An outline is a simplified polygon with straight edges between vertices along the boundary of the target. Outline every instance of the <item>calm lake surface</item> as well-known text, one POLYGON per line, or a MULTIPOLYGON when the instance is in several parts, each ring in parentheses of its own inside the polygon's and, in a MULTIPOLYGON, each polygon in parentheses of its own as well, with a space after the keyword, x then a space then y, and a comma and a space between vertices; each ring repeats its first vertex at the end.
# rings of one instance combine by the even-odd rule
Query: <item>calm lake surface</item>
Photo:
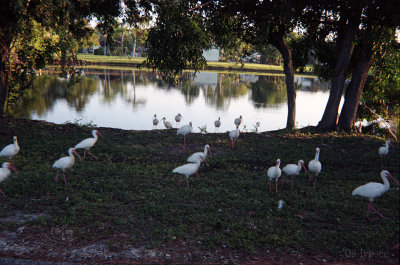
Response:
MULTIPOLYGON (((98 70, 83 68, 79 78, 70 79, 61 77, 56 73, 47 73, 37 78, 33 90, 24 97, 17 108, 19 112, 11 113, 15 116, 58 123, 64 123, 68 122, 126 129, 143 130, 152 130, 152 118, 155 113, 160 121, 163 116, 176 127, 174 118, 179 112, 184 118, 180 125, 188 124, 191 120, 195 132, 200 132, 200 127, 210 132, 215 132, 214 122, 219 116, 222 122, 219 132, 225 132, 235 128, 233 120, 241 115, 248 131, 254 131, 258 126, 258 131, 268 131, 284 128, 286 124, 287 110, 287 100, 284 75, 274 75, 228 74, 224 73, 202 72, 193 77, 193 73, 186 72, 178 86, 172 86, 162 80, 153 71, 123 70, 98 70)), ((309 77, 296 77, 297 101, 297 128, 317 124, 321 118, 329 95, 328 84, 309 77)), ((157 129, 165 129, 164 125, 160 122, 157 129)))

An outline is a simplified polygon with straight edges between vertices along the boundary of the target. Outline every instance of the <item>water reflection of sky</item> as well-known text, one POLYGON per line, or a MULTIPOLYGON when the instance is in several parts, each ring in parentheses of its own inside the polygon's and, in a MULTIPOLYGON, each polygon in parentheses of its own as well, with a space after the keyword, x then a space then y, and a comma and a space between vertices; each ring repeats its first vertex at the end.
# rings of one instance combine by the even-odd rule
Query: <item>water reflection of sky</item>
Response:
MULTIPOLYGON (((59 97, 53 100, 49 105, 46 112, 39 114, 34 110, 30 110, 30 118, 57 123, 74 122, 95 124, 100 127, 109 127, 139 130, 148 130, 152 128, 152 117, 155 113, 160 120, 164 116, 175 125, 174 117, 180 112, 184 118, 181 125, 193 122, 194 131, 199 132, 199 127, 206 127, 208 132, 214 132, 214 121, 220 116, 222 124, 219 131, 223 132, 234 129, 233 120, 242 114, 244 123, 249 131, 253 131, 256 123, 260 123, 259 131, 265 131, 285 128, 287 115, 287 105, 286 100, 282 100, 282 96, 278 97, 275 93, 280 93, 285 95, 285 91, 269 91, 266 95, 264 85, 259 88, 253 88, 251 84, 264 84, 259 80, 264 77, 249 75, 240 75, 240 81, 235 84, 231 85, 236 79, 222 78, 216 73, 201 73, 193 80, 189 82, 188 89, 170 88, 153 80, 142 82, 135 71, 135 80, 128 75, 120 79, 114 77, 109 83, 112 87, 107 86, 107 78, 100 78, 88 75, 84 78, 96 78, 94 92, 89 95, 81 111, 77 111, 65 98, 59 97), (258 89, 262 96, 259 103, 254 102, 254 89, 258 89), (225 84, 221 93, 217 92, 223 81, 225 84)), ((296 81, 298 85, 297 98, 297 116, 296 122, 298 127, 303 127, 309 125, 316 125, 321 118, 329 95, 329 90, 319 90, 317 81, 297 77, 296 81)), ((161 122, 157 128, 165 128, 161 122)), ((280 85, 285 82, 280 80, 280 85)))

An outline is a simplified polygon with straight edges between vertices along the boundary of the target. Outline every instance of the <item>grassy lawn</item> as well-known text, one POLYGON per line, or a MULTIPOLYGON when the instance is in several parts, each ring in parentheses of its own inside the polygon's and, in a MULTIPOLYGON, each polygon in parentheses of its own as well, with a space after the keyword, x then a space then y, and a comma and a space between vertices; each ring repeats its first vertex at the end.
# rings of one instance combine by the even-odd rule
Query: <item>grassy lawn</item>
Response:
MULTIPOLYGON (((0 198, 0 230, 15 232, 23 225, 6 219, 18 212, 29 214, 44 214, 39 218, 23 224, 25 230, 36 231, 35 237, 26 238, 27 241, 52 239, 52 243, 62 247, 67 254, 72 245, 104 242, 110 249, 121 250, 131 246, 149 249, 166 249, 184 245, 187 250, 213 251, 217 250, 236 251, 250 254, 276 252, 299 256, 309 254, 337 261, 354 253, 350 258, 359 259, 361 251, 372 253, 383 253, 387 259, 393 252, 392 247, 399 243, 399 189, 392 181, 390 190, 375 201, 374 206, 388 219, 381 219, 372 212, 370 224, 364 219, 367 203, 367 199, 351 196, 352 189, 370 181, 381 182, 379 174, 382 169, 377 151, 385 139, 372 136, 357 136, 296 132, 288 134, 281 132, 256 134, 244 133, 239 136, 236 150, 230 150, 230 142, 227 133, 191 134, 187 137, 188 149, 182 149, 183 139, 175 134, 177 130, 131 131, 106 128, 99 128, 103 135, 91 151, 99 157, 98 161, 89 156, 83 161, 77 160, 72 172, 67 172, 68 185, 54 180, 55 171, 52 167, 53 162, 67 154, 67 149, 85 138, 90 137, 92 128, 70 124, 62 125, 24 120, 0 119, 0 148, 12 142, 12 136, 17 134, 21 150, 14 160, 19 172, 0 184, 8 199, 0 198), (278 186, 278 194, 269 193, 266 171, 280 157, 283 166, 303 159, 307 163, 314 158, 316 146, 321 149, 320 160, 323 168, 314 189, 308 180, 308 176, 300 172, 291 191, 289 180, 278 186), (209 165, 203 163, 199 170, 200 178, 190 177, 190 191, 185 184, 177 186, 178 175, 172 173, 173 169, 185 163, 188 156, 194 152, 202 151, 205 144, 209 144, 214 156, 208 159, 209 165), (53 237, 55 229, 74 232, 68 241, 53 237), (282 209, 278 209, 278 200, 285 201, 282 209)), ((399 145, 396 141, 382 167, 399 180, 399 145)), ((0 249, 0 256, 7 252, 0 249)), ((1 156, 1 163, 7 159, 1 156)), ((197 262, 204 261, 201 256, 197 262)))
MULTIPOLYGON (((233 70, 244 70, 265 71, 283 71, 283 67, 281 66, 250 63, 239 64, 231 62, 207 62, 208 66, 213 68, 217 68, 233 70)), ((78 54, 78 59, 97 63, 102 63, 107 64, 107 63, 130 64, 139 64, 143 63, 146 59, 145 57, 131 57, 111 56, 107 56, 88 54, 78 54)), ((305 71, 311 72, 312 71, 311 67, 307 67, 305 71)))

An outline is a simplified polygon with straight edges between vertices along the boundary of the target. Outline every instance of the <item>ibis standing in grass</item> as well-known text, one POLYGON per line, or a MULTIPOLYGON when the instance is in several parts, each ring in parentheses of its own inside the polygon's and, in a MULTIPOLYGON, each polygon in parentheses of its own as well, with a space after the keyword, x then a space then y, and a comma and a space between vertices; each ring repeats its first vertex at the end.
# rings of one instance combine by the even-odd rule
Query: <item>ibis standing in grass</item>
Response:
POLYGON ((18 144, 17 136, 14 136, 13 139, 13 144, 10 144, 4 147, 0 152, 0 156, 3 156, 8 157, 10 163, 13 165, 12 157, 19 153, 20 148, 18 144))
POLYGON ((184 137, 184 148, 186 148, 186 135, 191 133, 193 128, 192 127, 192 122, 189 122, 189 125, 185 125, 178 129, 177 134, 178 135, 183 135, 184 137))
POLYGON ((198 173, 197 172, 201 162, 200 161, 205 158, 202 158, 198 160, 197 159, 196 163, 190 163, 177 167, 171 172, 180 174, 178 182, 178 185, 181 185, 182 177, 181 175, 183 175, 186 177, 186 181, 188 189, 190 188, 189 181, 190 174, 191 175, 195 174, 199 177, 198 173))
POLYGON ((87 152, 91 155, 97 160, 98 158, 90 152, 90 148, 94 146, 98 139, 98 135, 99 136, 103 137, 101 133, 99 131, 95 130, 92 131, 93 138, 87 138, 83 140, 74 147, 74 149, 85 149, 84 152, 84 160, 86 156, 86 152, 87 152))
POLYGON ((236 129, 237 130, 233 130, 229 132, 229 136, 231 141, 232 147, 231 147, 233 151, 237 138, 238 138, 240 134, 239 127, 237 124, 236 129))
POLYGON ((165 117, 164 117, 160 120, 163 120, 164 125, 166 129, 172 129, 173 128, 171 123, 168 121, 167 122, 165 117))
POLYGON ((178 128, 178 124, 180 124, 180 122, 183 117, 179 112, 178 115, 175 116, 175 119, 177 128, 178 128))
POLYGON ((211 149, 210 151, 210 147, 207 143, 204 147, 204 151, 202 152, 197 152, 191 155, 187 160, 187 162, 196 163, 199 159, 201 163, 202 161, 206 162, 208 164, 206 160, 207 155, 210 154, 210 156, 212 156, 211 149))
POLYGON ((276 189, 275 193, 277 194, 277 186, 278 180, 281 175, 280 162, 281 162, 280 159, 277 159, 276 161, 276 165, 272 167, 269 168, 267 172, 267 176, 269 177, 269 191, 272 192, 271 189, 271 182, 274 178, 275 180, 275 185, 276 189))
POLYGON ((63 157, 54 162, 53 167, 53 168, 57 168, 56 181, 58 181, 59 177, 59 171, 62 170, 65 184, 67 184, 66 178, 65 171, 73 166, 75 162, 75 159, 74 154, 75 154, 81 159, 80 155, 76 152, 74 148, 69 148, 68 151, 69 156, 63 157))
POLYGON ((156 129, 159 122, 158 118, 157 120, 157 116, 158 115, 154 114, 153 119, 152 123, 153 121, 153 129, 156 129))
POLYGON ((315 187, 316 182, 318 174, 320 173, 322 166, 319 160, 320 149, 318 148, 316 148, 316 150, 315 159, 310 161, 308 165, 309 174, 309 181, 311 181, 311 176, 314 175, 314 180, 313 187, 315 187))
POLYGON ((221 124, 220 118, 219 116, 218 120, 215 120, 214 123, 215 127, 215 131, 217 131, 219 128, 221 124))
POLYGON ((398 186, 399 182, 386 170, 382 170, 380 174, 381 177, 383 181, 383 185, 382 183, 370 182, 357 188, 353 190, 352 195, 357 195, 368 198, 369 200, 368 206, 367 209, 366 218, 369 222, 369 212, 371 209, 376 213, 382 218, 385 218, 381 213, 372 206, 374 199, 382 195, 389 190, 390 186, 389 182, 387 178, 391 178, 398 186))
POLYGON ((305 167, 304 162, 303 160, 299 160, 297 165, 295 164, 289 164, 284 167, 282 169, 286 176, 290 176, 292 177, 291 182, 291 188, 293 189, 294 178, 299 174, 302 168, 303 168, 306 173, 307 171, 305 167))
POLYGON ((386 156, 388 154, 389 150, 389 145, 391 145, 394 149, 394 147, 391 143, 390 141, 386 141, 384 146, 381 146, 378 150, 378 152, 381 158, 381 163, 383 163, 383 156, 386 156))
MULTIPOLYGON (((4 181, 4 180, 8 178, 11 173, 11 170, 16 171, 15 167, 10 163, 6 162, 5 161, 2 165, 2 167, 0 169, 0 183, 4 181)), ((0 192, 6 199, 7 197, 1 189, 0 188, 0 192)))

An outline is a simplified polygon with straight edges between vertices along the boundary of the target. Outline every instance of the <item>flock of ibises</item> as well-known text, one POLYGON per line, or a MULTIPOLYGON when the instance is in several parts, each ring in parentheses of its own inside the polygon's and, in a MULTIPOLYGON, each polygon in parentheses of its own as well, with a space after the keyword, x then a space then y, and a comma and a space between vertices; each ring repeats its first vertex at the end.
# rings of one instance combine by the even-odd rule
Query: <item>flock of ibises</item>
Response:
MULTIPOLYGON (((375 198, 380 196, 389 190, 390 186, 388 178, 392 179, 396 184, 400 186, 399 182, 386 170, 382 170, 380 175, 384 183, 370 182, 353 190, 352 195, 357 195, 368 198, 369 202, 367 208, 366 219, 369 220, 369 213, 371 210, 378 214, 381 218, 385 218, 372 204, 375 198)), ((57 171, 55 179, 59 181, 59 171, 63 171, 64 184, 67 184, 65 171, 73 166, 75 162, 74 153, 81 159, 82 159, 76 149, 84 149, 84 160, 87 152, 97 160, 98 159, 94 154, 90 152, 90 148, 94 146, 97 141, 99 136, 103 137, 101 133, 97 130, 92 130, 93 137, 84 139, 72 148, 67 149, 69 156, 63 157, 54 162, 53 166, 57 171)), ((212 156, 210 146, 206 144, 203 152, 198 152, 191 155, 187 160, 188 163, 173 169, 173 173, 179 174, 178 185, 181 185, 182 176, 185 176, 188 189, 190 188, 189 177, 192 175, 200 176, 197 172, 202 162, 207 163, 206 158, 208 155, 212 156)), ((281 160, 277 158, 275 166, 271 167, 267 170, 267 175, 269 179, 269 190, 271 193, 271 182, 275 179, 275 193, 277 193, 277 187, 278 181, 283 172, 286 176, 291 177, 291 186, 293 190, 294 177, 298 175, 302 169, 307 172, 304 161, 299 159, 298 164, 289 164, 280 169, 281 160)), ((13 143, 6 146, 1 150, 0 156, 8 157, 9 161, 3 163, 0 169, 0 184, 11 174, 11 170, 17 171, 13 163, 12 158, 17 155, 20 149, 18 143, 17 136, 13 136, 13 143)), ((310 183, 314 175, 313 187, 315 185, 318 174, 321 172, 322 166, 319 160, 320 149, 317 146, 316 151, 315 158, 308 163, 309 179, 310 183)), ((242 115, 238 118, 234 119, 234 124, 236 125, 236 129, 229 132, 229 137, 232 144, 232 149, 234 149, 235 143, 240 134, 239 127, 242 123, 242 115)), ((183 135, 184 139, 184 148, 186 148, 186 136, 193 131, 192 122, 181 127, 177 131, 177 135, 183 135)), ((386 141, 384 146, 380 147, 378 151, 381 158, 387 155, 389 151, 389 145, 393 146, 390 141, 386 141)), ((171 123, 167 121, 165 117, 162 118, 164 125, 167 129, 173 128, 171 123)), ((153 129, 155 129, 159 122, 155 113, 153 119, 153 129)), ((177 128, 183 116, 179 114, 174 118, 177 124, 177 128)), ((216 130, 220 127, 221 122, 219 117, 214 123, 216 130)), ((0 188, 0 193, 6 198, 4 193, 0 188)))

